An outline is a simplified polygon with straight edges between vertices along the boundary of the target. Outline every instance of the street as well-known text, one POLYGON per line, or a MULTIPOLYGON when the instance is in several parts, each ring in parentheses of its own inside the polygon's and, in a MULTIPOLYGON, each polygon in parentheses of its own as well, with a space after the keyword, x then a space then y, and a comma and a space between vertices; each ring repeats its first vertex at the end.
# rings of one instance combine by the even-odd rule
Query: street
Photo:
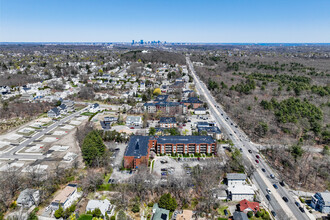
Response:
MULTIPOLYGON (((217 103, 203 82, 201 82, 196 74, 189 57, 186 57, 187 64, 190 69, 195 82, 196 88, 199 93, 205 97, 210 109, 210 114, 212 114, 223 132, 227 134, 229 138, 233 141, 234 146, 243 150, 243 157, 246 157, 249 162, 248 166, 256 166, 255 155, 258 154, 258 145, 252 143, 244 132, 240 129, 235 124, 223 110, 221 106, 217 103), (248 149, 253 152, 249 154, 248 149)), ((280 185, 277 191, 273 186, 274 182, 279 185, 277 180, 269 177, 271 173, 275 174, 269 166, 262 160, 264 159, 260 157, 258 166, 252 176, 252 178, 258 188, 261 195, 263 195, 263 199, 265 200, 266 188, 272 189, 271 201, 269 201, 270 208, 277 213, 276 219, 309 219, 307 215, 302 213, 293 202, 295 201, 285 188, 281 187, 280 185), (289 200, 287 204, 282 198, 284 195, 289 200), (261 167, 265 169, 266 173, 261 171, 261 167)))

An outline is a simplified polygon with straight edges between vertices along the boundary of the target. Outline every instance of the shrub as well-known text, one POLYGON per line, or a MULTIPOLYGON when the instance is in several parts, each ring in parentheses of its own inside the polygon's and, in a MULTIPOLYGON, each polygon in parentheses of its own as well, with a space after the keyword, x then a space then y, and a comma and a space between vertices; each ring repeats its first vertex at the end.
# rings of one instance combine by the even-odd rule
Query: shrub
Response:
POLYGON ((251 218, 253 216, 253 212, 251 211, 250 210, 247 214, 248 218, 251 218))
POLYGON ((116 217, 115 216, 111 216, 110 220, 116 220, 116 217))
POLYGON ((55 218, 59 219, 60 218, 64 215, 64 211, 61 205, 59 205, 59 207, 55 212, 54 214, 55 218))

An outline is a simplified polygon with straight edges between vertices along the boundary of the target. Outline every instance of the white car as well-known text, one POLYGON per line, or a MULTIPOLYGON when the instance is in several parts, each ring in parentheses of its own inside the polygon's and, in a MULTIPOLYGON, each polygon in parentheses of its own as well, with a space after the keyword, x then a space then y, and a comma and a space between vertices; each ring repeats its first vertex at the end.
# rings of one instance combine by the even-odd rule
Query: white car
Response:
POLYGON ((267 193, 270 194, 271 194, 271 192, 269 188, 266 188, 267 193))

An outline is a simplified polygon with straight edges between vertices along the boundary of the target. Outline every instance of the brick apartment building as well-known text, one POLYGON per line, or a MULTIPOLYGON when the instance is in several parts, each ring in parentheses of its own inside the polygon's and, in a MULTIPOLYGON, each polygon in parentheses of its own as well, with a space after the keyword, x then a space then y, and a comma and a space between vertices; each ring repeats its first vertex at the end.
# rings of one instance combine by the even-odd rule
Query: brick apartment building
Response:
POLYGON ((196 97, 190 97, 186 100, 182 100, 182 102, 185 106, 189 107, 187 106, 191 106, 194 109, 196 109, 202 106, 203 102, 201 101, 196 97))
POLYGON ((151 136, 131 136, 130 140, 126 149, 124 156, 124 168, 137 168, 140 164, 148 165, 149 156, 151 150, 158 154, 166 154, 177 153, 181 154, 200 153, 205 153, 212 154, 216 153, 216 141, 212 137, 208 136, 161 136, 157 137, 151 136))
POLYGON ((177 125, 176 118, 174 117, 161 117, 159 121, 159 126, 162 128, 170 128, 177 127, 177 125))
POLYGON ((162 102, 146 103, 144 105, 144 111, 150 113, 156 113, 159 111, 166 114, 170 115, 181 114, 185 114, 187 113, 187 109, 186 105, 183 104, 178 102, 172 102, 160 101, 162 102))

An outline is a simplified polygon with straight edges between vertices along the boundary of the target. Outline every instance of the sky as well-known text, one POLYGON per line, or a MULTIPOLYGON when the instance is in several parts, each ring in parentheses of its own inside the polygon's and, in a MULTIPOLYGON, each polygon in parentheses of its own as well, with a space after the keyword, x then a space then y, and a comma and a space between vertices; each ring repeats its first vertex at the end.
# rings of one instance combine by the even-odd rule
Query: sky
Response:
POLYGON ((24 0, 0 0, 0 42, 130 42, 134 40, 156 40, 172 42, 219 43, 330 43, 330 0, 133 0, 24 0))

